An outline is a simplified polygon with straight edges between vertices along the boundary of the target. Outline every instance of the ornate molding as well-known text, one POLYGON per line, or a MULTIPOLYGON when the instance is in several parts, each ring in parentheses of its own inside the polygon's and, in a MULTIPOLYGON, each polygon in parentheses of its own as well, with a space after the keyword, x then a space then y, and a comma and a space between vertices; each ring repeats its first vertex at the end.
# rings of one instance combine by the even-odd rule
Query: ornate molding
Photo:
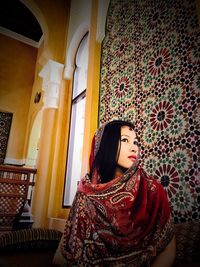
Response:
POLYGON ((57 109, 58 108, 59 100, 60 86, 62 78, 63 71, 64 65, 59 63, 52 60, 49 60, 45 66, 43 68, 39 74, 40 77, 43 78, 42 90, 44 91, 44 95, 43 100, 44 105, 43 108, 53 108, 57 109))
POLYGON ((97 42, 101 43, 103 40, 105 36, 105 32, 106 24, 107 13, 109 5, 110 0, 105 0, 103 1, 98 1, 98 10, 97 23, 97 27, 96 38, 97 42))
POLYGON ((75 60, 76 53, 80 43, 85 34, 89 31, 89 26, 88 24, 84 22, 77 28, 71 40, 66 52, 66 59, 64 73, 64 78, 67 79, 72 80, 75 67, 74 58, 75 60))

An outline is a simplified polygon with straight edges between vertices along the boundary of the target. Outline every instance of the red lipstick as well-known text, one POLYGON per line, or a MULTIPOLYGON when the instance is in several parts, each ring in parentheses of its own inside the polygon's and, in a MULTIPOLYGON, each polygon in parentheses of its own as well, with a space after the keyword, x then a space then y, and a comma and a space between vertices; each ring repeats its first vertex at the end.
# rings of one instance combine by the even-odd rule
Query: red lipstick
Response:
POLYGON ((129 158, 133 161, 135 161, 137 157, 134 155, 132 155, 127 158, 129 158))

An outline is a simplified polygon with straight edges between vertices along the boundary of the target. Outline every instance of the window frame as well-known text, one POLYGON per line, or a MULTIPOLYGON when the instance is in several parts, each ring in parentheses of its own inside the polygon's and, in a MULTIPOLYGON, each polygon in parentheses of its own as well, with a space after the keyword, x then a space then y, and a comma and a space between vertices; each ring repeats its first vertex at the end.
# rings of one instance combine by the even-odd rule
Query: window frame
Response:
MULTIPOLYGON (((67 151, 66 160, 65 171, 64 182, 63 195, 62 204, 62 208, 69 208, 72 206, 65 203, 67 188, 71 187, 71 180, 73 179, 67 179, 70 177, 67 177, 68 166, 68 162, 70 146, 70 139, 72 128, 72 113, 73 105, 77 103, 80 99, 86 98, 86 92, 87 88, 85 88, 77 95, 76 95, 73 100, 73 94, 75 79, 74 80, 75 76, 76 68, 78 67, 75 62, 75 68, 73 74, 72 89, 70 105, 70 118, 69 123, 68 140, 67 151)), ((77 54, 79 50, 81 44, 85 37, 88 36, 88 42, 89 40, 89 32, 87 32, 82 38, 80 41, 80 42, 76 51, 74 60, 76 61, 77 54)), ((89 45, 88 47, 88 52, 89 50, 89 45)), ((69 191, 70 193, 70 189, 69 188, 69 191)))

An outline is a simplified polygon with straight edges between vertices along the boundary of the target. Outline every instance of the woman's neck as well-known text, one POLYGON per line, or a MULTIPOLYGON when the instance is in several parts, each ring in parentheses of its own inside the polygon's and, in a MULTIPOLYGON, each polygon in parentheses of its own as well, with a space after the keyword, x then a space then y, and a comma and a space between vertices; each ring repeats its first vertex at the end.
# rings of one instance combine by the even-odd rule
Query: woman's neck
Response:
POLYGON ((120 176, 123 175, 123 174, 127 169, 120 166, 117 166, 115 170, 115 175, 114 176, 115 178, 120 176))

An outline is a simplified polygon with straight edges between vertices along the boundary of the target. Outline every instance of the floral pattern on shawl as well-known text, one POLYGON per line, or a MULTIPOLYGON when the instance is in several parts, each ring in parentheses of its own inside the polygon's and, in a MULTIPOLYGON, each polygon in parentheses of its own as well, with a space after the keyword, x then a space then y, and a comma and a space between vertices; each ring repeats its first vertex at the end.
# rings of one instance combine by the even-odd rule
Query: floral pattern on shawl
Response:
POLYGON ((92 183, 87 175, 80 181, 78 191, 74 200, 66 225, 61 246, 61 250, 67 261, 68 266, 138 266, 149 266, 154 256, 164 249, 171 240, 173 236, 173 230, 169 206, 166 194, 163 188, 156 180, 149 176, 138 165, 132 167, 121 177, 116 178, 106 184, 92 183))

